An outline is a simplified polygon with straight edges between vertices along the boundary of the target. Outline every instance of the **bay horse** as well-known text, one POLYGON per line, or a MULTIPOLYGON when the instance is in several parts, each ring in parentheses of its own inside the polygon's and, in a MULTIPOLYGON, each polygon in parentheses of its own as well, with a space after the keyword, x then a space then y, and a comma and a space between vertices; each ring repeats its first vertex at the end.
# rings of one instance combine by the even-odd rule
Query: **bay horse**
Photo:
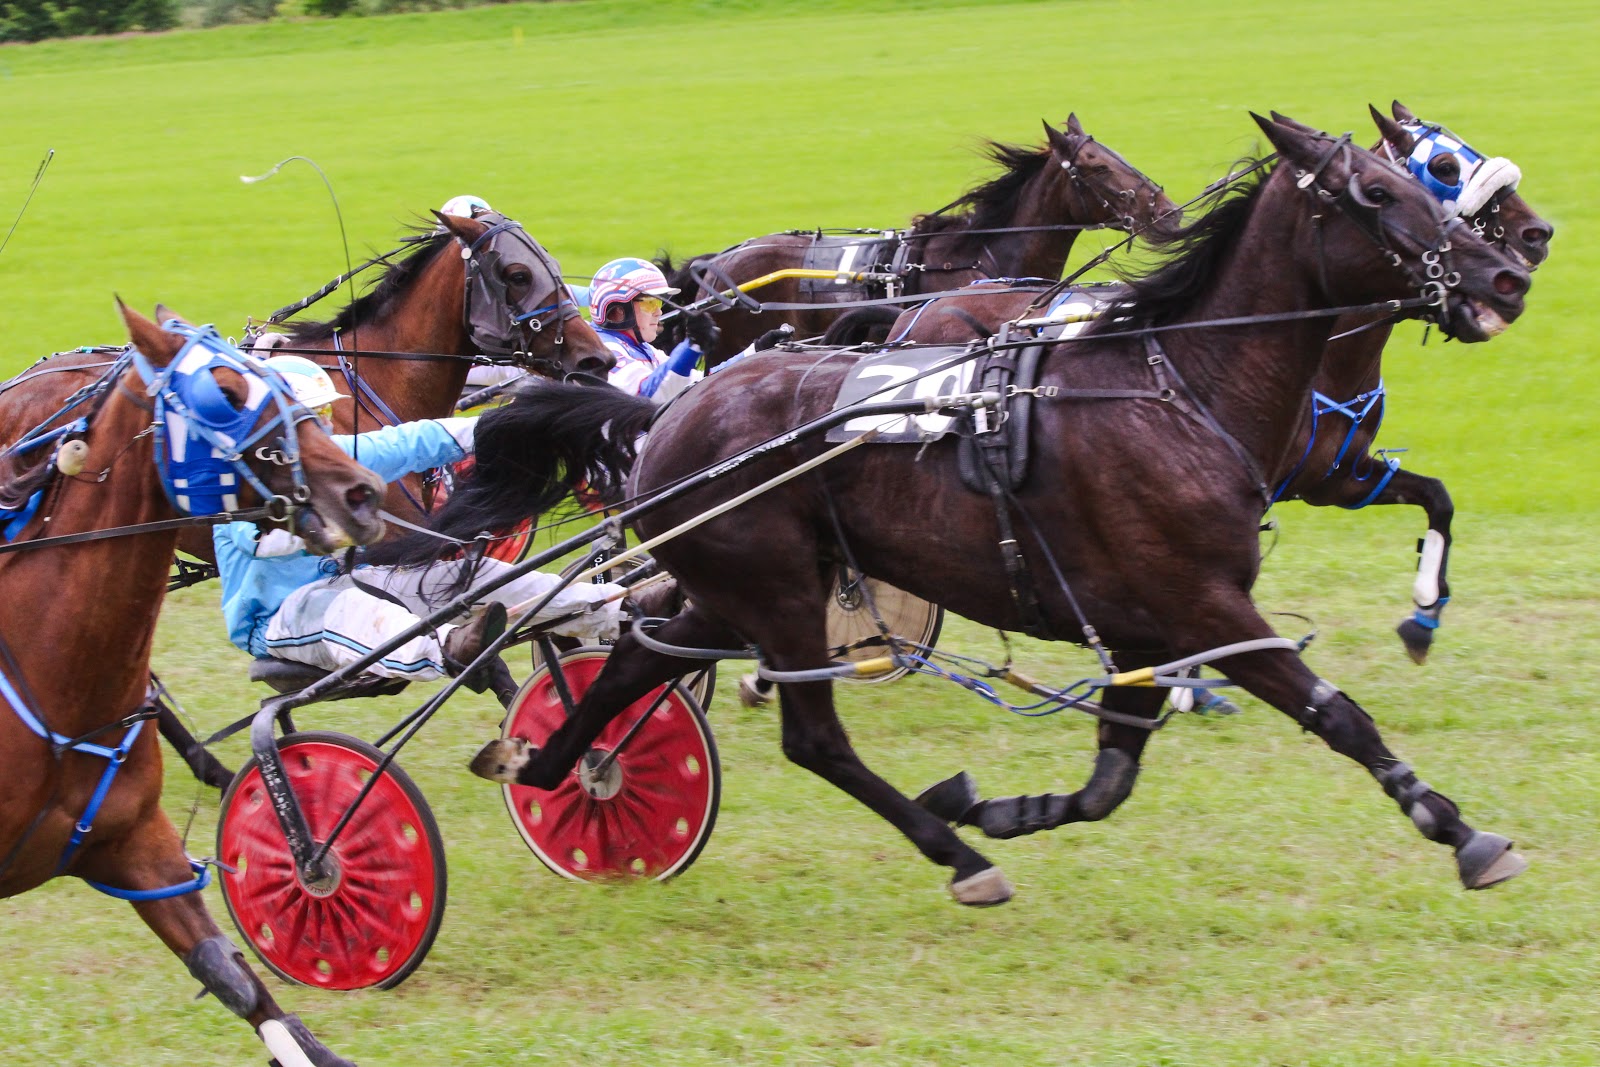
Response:
MULTIPOLYGON (((1418 665, 1425 662, 1450 593, 1446 575, 1451 542, 1452 500, 1442 480, 1402 468, 1398 460, 1371 453, 1386 407, 1381 355, 1394 327, 1393 317, 1380 312, 1341 316, 1331 322, 1327 354, 1313 382, 1313 392, 1292 445, 1271 473, 1274 500, 1301 500, 1315 507, 1337 506, 1348 509, 1400 504, 1421 506, 1427 516, 1427 533, 1417 546, 1421 557, 1413 589, 1414 610, 1396 628, 1409 655, 1418 665)), ((892 340, 923 344, 962 343, 997 332, 1004 323, 1042 315, 1057 290, 1036 286, 939 299, 901 314, 888 335, 892 340)), ((1547 258, 1554 228, 1511 188, 1464 216, 1470 225, 1533 270, 1547 258)), ((1406 160, 1416 146, 1416 131, 1433 128, 1396 100, 1392 102, 1393 119, 1369 108, 1383 137, 1372 150, 1392 160, 1406 160)), ((1431 161, 1435 170, 1459 166, 1452 155, 1440 154, 1431 161)), ((1104 299, 1114 299, 1114 291, 1100 290, 1104 299)))
MULTIPOLYGON (((980 278, 1059 278, 1081 229, 1103 226, 1133 232, 1166 232, 1178 223, 1179 211, 1160 186, 1085 131, 1074 112, 1061 130, 1045 122, 1046 144, 1036 148, 986 141, 985 152, 1003 170, 998 176, 969 190, 943 209, 914 217, 900 244, 882 250, 871 247, 878 235, 840 238, 797 232, 772 234, 748 240, 721 252, 695 256, 675 269, 668 260, 662 263, 684 302, 712 295, 724 277, 743 284, 775 271, 804 267, 824 243, 838 246, 831 261, 850 254, 850 270, 870 269, 871 262, 856 262, 850 247, 866 247, 866 255, 899 255, 905 295, 951 289, 980 278)), ((816 303, 816 309, 720 315, 721 338, 706 360, 713 366, 744 349, 761 335, 788 322, 800 337, 821 336, 842 314, 826 305, 832 300, 862 296, 860 289, 788 278, 765 286, 753 294, 761 301, 816 303)), ((680 338, 669 332, 668 346, 680 338)), ((882 324, 894 320, 891 309, 882 324)))
MULTIPOLYGON (((655 631, 653 644, 714 650, 755 644, 767 668, 786 673, 827 668, 824 577, 847 555, 866 573, 990 628, 1020 630, 1027 620, 1001 553, 1010 527, 1030 574, 1062 576, 1035 588, 1046 635, 1115 649, 1106 672, 1134 673, 1247 640, 1274 644, 1215 658, 1216 669, 1370 772, 1426 839, 1452 847, 1461 884, 1483 889, 1525 869, 1506 837, 1472 828, 1453 804, 1386 748, 1372 717, 1277 638, 1250 598, 1260 565, 1259 526, 1270 496, 1266 476, 1292 444, 1328 347, 1323 310, 1398 300, 1417 315, 1421 304, 1461 341, 1484 341, 1522 313, 1529 274, 1445 211, 1419 184, 1360 146, 1283 121, 1253 116, 1280 155, 1278 163, 1227 193, 1181 233, 1156 244, 1169 257, 1155 273, 1133 282, 1133 301, 1042 362, 1030 477, 998 507, 960 482, 956 439, 858 449, 651 550, 678 580, 690 606, 655 631)), ((562 488, 650 426, 628 486, 637 499, 700 470, 729 471, 728 461, 778 432, 826 414, 859 350, 770 352, 706 379, 657 416, 654 406, 571 387, 533 390, 493 417, 504 424, 479 436, 479 471, 494 467, 484 445, 517 429, 560 426, 566 477, 540 479, 521 469, 526 504, 554 482, 562 488)), ((783 753, 883 816, 932 861, 952 869, 952 895, 964 905, 1002 904, 1013 892, 1001 871, 953 832, 953 822, 1002 838, 1108 816, 1131 792, 1163 691, 1124 683, 1106 686, 1093 777, 1076 793, 982 800, 964 775, 913 801, 869 770, 852 748, 833 704, 829 680, 780 683, 783 753)), ((548 790, 560 784, 619 710, 695 661, 653 650, 626 634, 575 712, 539 746, 520 738, 492 740, 471 764, 480 776, 548 790)), ((800 440, 662 504, 634 524, 642 538, 659 534, 824 451, 815 438, 800 440)))
MULTIPOLYGON (((291 321, 256 353, 293 352, 325 366, 354 402, 333 405, 333 428, 340 433, 360 433, 383 425, 452 415, 470 368, 481 353, 556 379, 574 373, 604 376, 615 360, 567 296, 558 262, 516 222, 495 212, 472 219, 435 212, 439 227, 409 239, 410 251, 390 261, 368 290, 328 320, 291 321)), ((102 372, 115 353, 95 351, 58 353, 0 388, 0 441, 9 440, 51 413, 66 396, 102 372)), ((224 790, 234 775, 196 740, 173 711, 161 704, 158 727, 200 781, 224 790)), ((389 486, 384 507, 407 521, 421 522, 432 494, 417 475, 389 486)), ((182 552, 207 564, 215 562, 210 530, 197 528, 180 532, 178 546, 182 552)))
POLYGON ((325 552, 379 538, 382 483, 335 445, 277 377, 206 329, 196 330, 159 307, 160 327, 125 307, 121 311, 133 345, 68 417, 84 416, 50 447, 14 448, 0 455, 0 499, 37 501, 12 521, 0 574, 0 782, 0 898, 20 894, 58 876, 75 876, 124 899, 216 999, 255 1028, 278 1063, 348 1067, 294 1016, 285 1014, 208 913, 200 892, 210 873, 190 860, 173 825, 161 808, 162 756, 154 732, 141 733, 152 642, 177 537, 170 521, 185 511, 201 515, 251 504, 251 495, 270 496, 314 549, 325 552), (196 456, 222 456, 238 446, 207 507, 196 456), (46 544, 47 539, 127 527, 127 534, 75 544, 46 544))

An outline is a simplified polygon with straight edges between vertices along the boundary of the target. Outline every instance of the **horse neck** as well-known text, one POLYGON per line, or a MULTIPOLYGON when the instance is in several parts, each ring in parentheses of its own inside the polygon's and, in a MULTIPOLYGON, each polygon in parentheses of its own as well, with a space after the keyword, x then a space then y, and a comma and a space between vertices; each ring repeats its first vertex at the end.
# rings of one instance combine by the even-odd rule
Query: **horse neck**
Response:
MULTIPOLYGON (((1268 472, 1275 470, 1292 441, 1310 397, 1313 381, 1324 367, 1332 318, 1310 318, 1250 325, 1173 331, 1159 336, 1198 399, 1268 472)), ((1277 188, 1265 190, 1238 240, 1226 256, 1205 294, 1173 323, 1274 314, 1329 306, 1316 276, 1296 259, 1305 213, 1285 200, 1300 195, 1286 180, 1278 180, 1277 188)), ((1336 373, 1344 368, 1329 364, 1336 373)))
POLYGON ((1345 316, 1333 321, 1326 352, 1313 384, 1316 390, 1338 401, 1347 400, 1377 387, 1382 381, 1382 352, 1394 328, 1384 312, 1363 316, 1345 316), (1360 330, 1347 336, 1337 336, 1352 330, 1360 330))
MULTIPOLYGON (((128 713, 138 705, 147 686, 152 642, 177 539, 177 531, 165 531, 0 556, 0 585, 6 605, 0 630, 52 730, 78 735, 128 713)), ((154 460, 153 437, 135 438, 150 425, 150 415, 122 390, 138 386, 125 380, 93 419, 85 441, 90 447, 83 474, 76 478, 61 477, 46 488, 39 515, 49 517, 37 536, 54 536, 169 519, 176 515, 161 487, 154 460), (104 481, 95 481, 92 472, 110 470, 104 481)))
POLYGON ((1052 156, 1019 191, 1012 214, 992 224, 995 228, 1040 227, 1015 233, 978 234, 963 238, 964 231, 974 227, 973 222, 929 240, 925 261, 955 260, 972 248, 980 268, 973 277, 1060 278, 1079 230, 1045 228, 1063 225, 1087 225, 1096 221, 1089 216, 1087 201, 1052 156))
MULTIPOLYGON (((339 346, 350 351, 421 353, 469 358, 475 352, 465 327, 463 261, 448 248, 403 292, 388 302, 377 316, 339 334, 339 346)), ((464 387, 469 364, 466 358, 415 360, 347 355, 343 361, 389 408, 400 422, 449 416, 464 387)), ((341 432, 361 432, 377 428, 387 422, 368 398, 350 384, 342 373, 333 374, 340 391, 357 393, 356 403, 336 405, 336 425, 341 432)), ((339 356, 318 358, 325 366, 338 367, 339 356)), ((333 350, 333 339, 315 342, 311 347, 333 350)))

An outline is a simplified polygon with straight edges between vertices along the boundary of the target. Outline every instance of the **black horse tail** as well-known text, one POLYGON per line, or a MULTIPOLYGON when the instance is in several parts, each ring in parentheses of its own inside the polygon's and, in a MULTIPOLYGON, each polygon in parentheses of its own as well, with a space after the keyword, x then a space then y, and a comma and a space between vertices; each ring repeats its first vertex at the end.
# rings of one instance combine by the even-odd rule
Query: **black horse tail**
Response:
MULTIPOLYGON (((615 388, 560 384, 538 378, 515 391, 510 402, 479 417, 474 433, 474 466, 458 479, 446 503, 429 517, 429 527, 435 532, 464 542, 484 534, 501 535, 557 506, 581 486, 609 502, 619 500, 637 456, 637 441, 661 408, 651 400, 630 395, 615 388)), ((364 559, 375 564, 416 565, 431 563, 455 547, 430 534, 412 533, 369 549, 364 559)))

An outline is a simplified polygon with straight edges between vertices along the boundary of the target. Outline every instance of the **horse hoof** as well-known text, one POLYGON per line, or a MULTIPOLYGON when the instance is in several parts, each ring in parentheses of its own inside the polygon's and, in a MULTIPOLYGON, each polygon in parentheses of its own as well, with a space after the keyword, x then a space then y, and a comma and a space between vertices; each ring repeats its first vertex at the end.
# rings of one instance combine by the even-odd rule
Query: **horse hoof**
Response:
POLYGON ((1410 658, 1418 665, 1425 665, 1433 638, 1433 630, 1421 625, 1412 617, 1408 617, 1397 626, 1396 631, 1400 637, 1410 658))
POLYGON ((1508 880, 1523 872, 1528 866, 1526 859, 1512 850, 1513 842, 1501 835, 1475 830, 1471 837, 1456 850, 1459 876, 1464 887, 1470 890, 1484 889, 1508 880))
POLYGON ((474 775, 504 784, 516 784, 518 772, 527 765, 536 749, 524 738, 497 738, 485 744, 470 762, 469 768, 474 775))
POLYGON ((964 905, 978 907, 996 906, 1011 900, 1015 889, 999 868, 992 866, 966 878, 952 881, 950 891, 955 900, 964 905))
POLYGON ((932 785, 917 795, 915 801, 926 810, 948 823, 959 825, 964 817, 981 801, 974 779, 964 771, 952 777, 932 785))
POLYGON ((770 694, 761 690, 759 683, 759 677, 755 672, 741 676, 738 689, 738 697, 742 706, 749 708, 757 708, 767 706, 771 701, 770 694))

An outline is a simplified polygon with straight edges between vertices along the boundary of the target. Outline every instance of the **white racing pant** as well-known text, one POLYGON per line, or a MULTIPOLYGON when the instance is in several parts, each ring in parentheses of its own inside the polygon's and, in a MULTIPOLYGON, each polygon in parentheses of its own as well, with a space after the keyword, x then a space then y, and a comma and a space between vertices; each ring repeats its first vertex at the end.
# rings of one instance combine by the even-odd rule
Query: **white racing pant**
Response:
MULTIPOLYGON (((381 589, 399 599, 404 606, 364 592, 346 575, 321 579, 293 591, 268 622, 264 638, 272 656, 334 670, 356 661, 417 623, 457 594, 451 591, 466 561, 444 561, 425 567, 360 566, 355 575, 363 584, 381 589)), ((437 633, 425 632, 409 640, 366 669, 369 673, 392 678, 431 680, 445 673, 440 643, 451 627, 448 623, 437 633)), ((550 633, 592 641, 613 638, 618 634, 621 604, 616 600, 550 629, 550 633)), ((560 590, 533 621, 556 618, 597 604, 621 590, 617 585, 582 583, 560 590)), ((502 586, 486 598, 514 607, 548 594, 560 581, 558 576, 532 572, 502 586)), ((480 560, 474 585, 507 571, 511 565, 494 559, 480 560)))

